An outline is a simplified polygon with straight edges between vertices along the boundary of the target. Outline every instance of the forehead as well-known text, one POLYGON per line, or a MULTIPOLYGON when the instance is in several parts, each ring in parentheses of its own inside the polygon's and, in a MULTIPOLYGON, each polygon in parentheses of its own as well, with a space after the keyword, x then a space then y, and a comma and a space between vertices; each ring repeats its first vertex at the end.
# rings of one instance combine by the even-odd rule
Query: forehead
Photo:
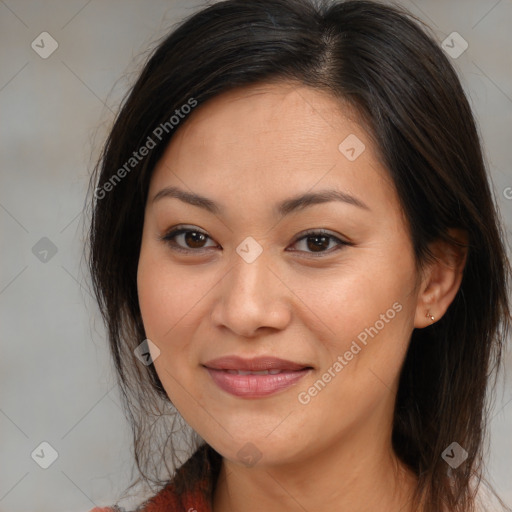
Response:
POLYGON ((268 144, 268 134, 279 135, 273 139, 276 144, 281 144, 281 150, 285 152, 287 147, 295 151, 299 150, 300 143, 309 141, 318 144, 319 139, 325 139, 326 144, 332 144, 335 140, 328 136, 337 132, 335 139, 339 138, 345 132, 362 132, 355 112, 349 105, 342 102, 326 92, 290 82, 277 82, 279 83, 256 84, 234 89, 223 93, 213 98, 196 108, 175 135, 175 139, 187 138, 187 143, 212 146, 219 145, 227 145, 253 137, 252 144, 257 144, 261 138, 268 144))
POLYGON ((227 194, 239 194, 242 188, 266 194, 260 199, 275 200, 286 192, 302 192, 315 186, 341 186, 344 190, 366 194, 376 187, 386 188, 385 195, 393 202, 392 185, 386 170, 381 166, 369 134, 361 126, 354 110, 333 96, 323 91, 292 83, 273 83, 252 85, 222 93, 197 107, 179 127, 153 174, 151 187, 152 191, 173 182, 205 194, 214 188, 222 198, 222 190, 227 194), (345 153, 347 140, 361 154, 353 161, 345 153))

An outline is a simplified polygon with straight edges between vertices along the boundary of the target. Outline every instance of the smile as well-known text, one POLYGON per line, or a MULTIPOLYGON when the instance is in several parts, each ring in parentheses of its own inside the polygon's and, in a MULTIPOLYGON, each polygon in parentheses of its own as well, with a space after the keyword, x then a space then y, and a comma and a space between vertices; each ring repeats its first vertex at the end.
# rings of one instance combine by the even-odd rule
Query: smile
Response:
POLYGON ((295 384, 311 371, 311 368, 306 368, 299 370, 269 370, 253 372, 254 371, 230 370, 222 370, 206 368, 214 383, 222 390, 232 395, 243 398, 258 398, 268 396, 288 388, 295 384))

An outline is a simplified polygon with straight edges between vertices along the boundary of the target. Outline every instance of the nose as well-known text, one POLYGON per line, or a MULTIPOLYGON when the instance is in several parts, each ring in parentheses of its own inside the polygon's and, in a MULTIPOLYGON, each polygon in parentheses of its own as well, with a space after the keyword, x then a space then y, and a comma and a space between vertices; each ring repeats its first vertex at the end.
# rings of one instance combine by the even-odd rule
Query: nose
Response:
POLYGON ((253 337, 265 330, 283 330, 291 321, 291 301, 289 300, 291 293, 276 271, 272 269, 264 255, 265 250, 255 261, 248 263, 237 256, 233 267, 216 287, 218 295, 211 314, 211 319, 215 326, 227 328, 237 335, 245 337, 253 337))

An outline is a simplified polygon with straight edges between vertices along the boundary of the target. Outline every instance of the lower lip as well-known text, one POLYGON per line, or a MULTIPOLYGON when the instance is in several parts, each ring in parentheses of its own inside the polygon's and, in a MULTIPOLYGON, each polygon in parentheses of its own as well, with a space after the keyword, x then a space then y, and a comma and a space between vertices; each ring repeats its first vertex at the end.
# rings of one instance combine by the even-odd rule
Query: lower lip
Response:
POLYGON ((282 371, 281 373, 273 375, 246 375, 230 374, 223 370, 219 370, 206 368, 213 380, 219 388, 235 396, 246 398, 255 398, 267 396, 278 392, 291 386, 296 383, 308 373, 312 369, 306 369, 295 371, 282 371))

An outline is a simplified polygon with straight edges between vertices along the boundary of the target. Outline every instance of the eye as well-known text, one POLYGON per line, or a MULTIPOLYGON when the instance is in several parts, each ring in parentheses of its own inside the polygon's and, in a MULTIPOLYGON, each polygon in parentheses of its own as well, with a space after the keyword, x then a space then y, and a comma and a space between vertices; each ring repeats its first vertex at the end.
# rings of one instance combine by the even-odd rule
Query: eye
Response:
MULTIPOLYGON (((343 246, 352 245, 352 244, 337 237, 324 230, 310 230, 294 242, 294 245, 300 242, 306 242, 303 246, 315 256, 322 256, 326 254, 330 254, 336 250, 340 250, 343 246), (334 246, 329 247, 331 242, 335 242, 334 246)), ((309 252, 307 251, 298 251, 301 252, 309 252)))
MULTIPOLYGON (((192 253, 194 252, 199 253, 210 247, 219 247, 214 244, 209 246, 205 245, 208 239, 213 240, 204 232, 196 228, 178 226, 159 238, 170 245, 172 249, 179 252, 192 253)), ((305 242, 304 249, 298 252, 308 252, 316 257, 331 253, 339 249, 344 246, 353 245, 349 242, 345 241, 323 230, 309 230, 294 241, 293 245, 305 242), (333 241, 335 246, 330 246, 333 241)), ((291 252, 297 252, 295 248, 291 252)))
POLYGON ((181 252, 199 252, 208 247, 204 245, 206 240, 210 238, 207 234, 200 230, 193 228, 177 227, 166 234, 162 237, 160 239, 170 245, 172 249, 181 252), (185 246, 179 244, 178 241, 181 241, 185 246))

